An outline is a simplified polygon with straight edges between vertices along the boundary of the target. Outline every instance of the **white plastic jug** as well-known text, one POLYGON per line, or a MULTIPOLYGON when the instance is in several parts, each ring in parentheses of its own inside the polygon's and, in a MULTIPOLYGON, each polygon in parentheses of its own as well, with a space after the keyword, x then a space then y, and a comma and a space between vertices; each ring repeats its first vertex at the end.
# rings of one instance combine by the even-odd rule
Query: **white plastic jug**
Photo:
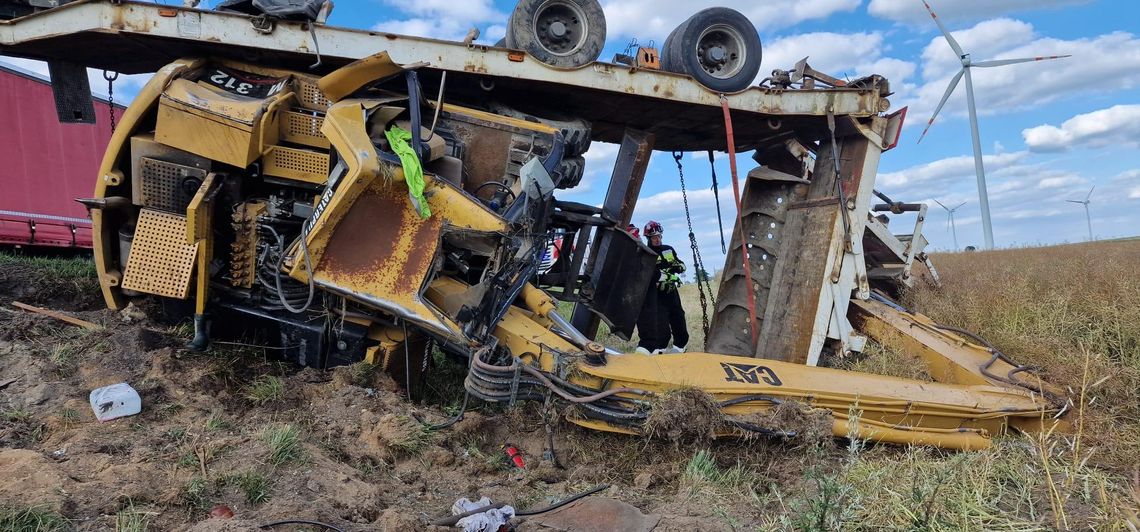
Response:
POLYGON ((91 406, 98 420, 105 421, 137 414, 141 412, 141 399, 138 393, 128 383, 120 383, 96 389, 91 392, 89 398, 91 406))

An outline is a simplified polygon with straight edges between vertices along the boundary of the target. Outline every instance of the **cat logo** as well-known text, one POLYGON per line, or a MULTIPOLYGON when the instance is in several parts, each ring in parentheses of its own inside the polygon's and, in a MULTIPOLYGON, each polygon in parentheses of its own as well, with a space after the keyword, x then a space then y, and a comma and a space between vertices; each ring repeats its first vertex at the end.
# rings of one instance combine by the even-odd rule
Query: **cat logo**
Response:
POLYGON ((773 370, 765 366, 734 363, 723 363, 722 361, 721 366, 725 373, 727 382, 735 382, 751 384, 759 384, 762 382, 772 386, 781 386, 782 382, 777 376, 773 370))

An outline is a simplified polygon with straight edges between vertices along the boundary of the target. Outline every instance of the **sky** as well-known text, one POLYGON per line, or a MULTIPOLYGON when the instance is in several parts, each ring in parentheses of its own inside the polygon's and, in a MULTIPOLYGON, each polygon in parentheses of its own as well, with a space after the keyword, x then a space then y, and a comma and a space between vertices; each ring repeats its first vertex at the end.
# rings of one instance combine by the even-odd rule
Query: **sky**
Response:
MULTIPOLYGON (((1140 3, 1135 0, 929 0, 956 39, 975 60, 1071 54, 1072 58, 973 71, 995 240, 999 248, 1083 241, 1088 238, 1083 206, 1065 201, 1090 196, 1094 238, 1100 239, 1140 235, 1140 3)), ((892 81, 892 110, 910 107, 900 146, 882 155, 876 188, 897 200, 929 204, 925 233, 934 251, 954 248, 946 212, 933 201, 952 206, 965 202, 955 216, 959 245, 983 245, 964 87, 960 85, 921 144, 916 140, 960 64, 918 0, 751 0, 734 5, 755 23, 764 46, 760 78, 775 68, 788 69, 806 55, 814 69, 851 79, 875 72, 892 81)), ((329 24, 459 40, 474 26, 481 30, 480 42, 493 43, 502 37, 514 2, 501 0, 340 0, 329 19, 329 24)), ((609 30, 603 61, 622 51, 630 40, 661 43, 673 28, 700 9, 732 2, 705 0, 602 0, 609 30)), ((676 167, 670 154, 655 152, 633 220, 641 226, 652 219, 665 225, 665 240, 681 250, 689 247, 676 167)), ((683 158, 693 224, 707 269, 719 271, 723 263, 707 156, 703 152, 683 158)), ((618 147, 596 142, 586 156, 588 169, 580 187, 556 194, 561 199, 601 204, 618 147)), ((719 154, 716 165, 727 241, 734 223, 727 157, 719 154)), ((129 97, 147 76, 123 77, 116 86, 117 97, 129 97)), ((893 219, 891 229, 901 233, 915 222, 914 217, 893 219)), ((737 156, 741 177, 756 164, 744 153, 737 156)), ((91 74, 96 92, 105 92, 105 83, 97 72, 91 74)), ((43 71, 42 66, 23 60, 5 59, 29 69, 43 71)))

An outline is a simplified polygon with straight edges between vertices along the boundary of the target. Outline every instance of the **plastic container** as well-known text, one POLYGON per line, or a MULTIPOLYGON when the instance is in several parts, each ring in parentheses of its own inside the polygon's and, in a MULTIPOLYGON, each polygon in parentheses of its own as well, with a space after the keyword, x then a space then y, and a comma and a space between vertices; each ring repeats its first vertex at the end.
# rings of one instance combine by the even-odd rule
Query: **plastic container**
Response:
POLYGON ((92 390, 89 396, 91 406, 96 417, 100 421, 107 421, 123 417, 135 415, 141 413, 141 399, 137 391, 125 382, 92 390))

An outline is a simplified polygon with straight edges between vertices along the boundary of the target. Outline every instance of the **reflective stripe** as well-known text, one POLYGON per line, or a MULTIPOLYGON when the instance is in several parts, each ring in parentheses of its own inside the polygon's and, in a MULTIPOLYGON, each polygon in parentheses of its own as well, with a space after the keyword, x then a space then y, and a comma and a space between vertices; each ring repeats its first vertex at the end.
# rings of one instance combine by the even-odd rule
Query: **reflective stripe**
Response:
POLYGON ((0 210, 0 215, 18 216, 28 218, 36 218, 46 220, 50 220, 82 224, 91 224, 91 220, 86 218, 78 218, 36 213, 31 213, 16 211, 0 210))

